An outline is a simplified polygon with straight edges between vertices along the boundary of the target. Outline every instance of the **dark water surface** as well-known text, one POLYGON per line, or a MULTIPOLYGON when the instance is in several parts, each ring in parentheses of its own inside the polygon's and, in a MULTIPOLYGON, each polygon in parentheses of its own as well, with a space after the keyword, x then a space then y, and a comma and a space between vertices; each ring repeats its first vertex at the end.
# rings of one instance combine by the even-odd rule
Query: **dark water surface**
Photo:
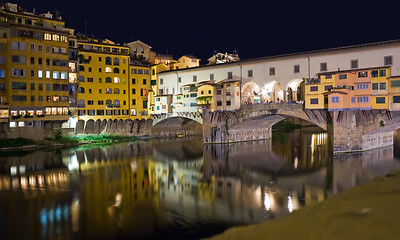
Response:
POLYGON ((174 139, 131 142, 107 146, 87 146, 74 149, 10 153, 0 152, 0 239, 199 239, 219 233, 232 226, 251 224, 285 216, 300 208, 321 201, 340 192, 396 169, 400 169, 400 160, 394 157, 400 145, 354 154, 332 155, 327 134, 311 128, 305 128, 289 133, 273 133, 272 140, 246 142, 226 145, 203 145, 201 138, 174 139))

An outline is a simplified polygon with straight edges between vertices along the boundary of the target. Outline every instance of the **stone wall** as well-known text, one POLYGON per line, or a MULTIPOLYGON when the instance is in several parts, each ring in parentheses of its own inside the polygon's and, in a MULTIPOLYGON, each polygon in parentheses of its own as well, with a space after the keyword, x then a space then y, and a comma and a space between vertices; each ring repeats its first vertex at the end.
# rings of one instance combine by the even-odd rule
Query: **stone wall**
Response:
POLYGON ((115 120, 108 119, 110 120, 89 120, 85 122, 84 120, 78 120, 75 131, 76 134, 104 134, 109 135, 132 136, 147 136, 151 135, 152 120, 150 119, 144 120, 146 119, 140 119, 142 120, 137 119, 133 120, 129 119, 125 120, 121 120, 113 119, 115 120))
MULTIPOLYGON (((31 125, 28 126, 26 125, 22 127, 10 127, 8 122, 0 123, 0 138, 6 138, 4 139, 15 138, 25 138, 35 140, 41 140, 47 138, 53 138, 56 130, 62 130, 61 126, 64 121, 33 121, 31 125)), ((24 123, 27 124, 27 122, 24 123)))
POLYGON ((202 125, 199 123, 193 120, 185 118, 179 117, 171 117, 173 118, 168 118, 158 123, 151 128, 151 136, 154 137, 174 137, 182 135, 182 136, 201 135, 202 133, 202 125))
POLYGON ((376 110, 355 110, 351 111, 337 111, 331 112, 333 125, 333 152, 363 151, 390 145, 393 144, 393 132, 400 127, 400 111, 376 110))

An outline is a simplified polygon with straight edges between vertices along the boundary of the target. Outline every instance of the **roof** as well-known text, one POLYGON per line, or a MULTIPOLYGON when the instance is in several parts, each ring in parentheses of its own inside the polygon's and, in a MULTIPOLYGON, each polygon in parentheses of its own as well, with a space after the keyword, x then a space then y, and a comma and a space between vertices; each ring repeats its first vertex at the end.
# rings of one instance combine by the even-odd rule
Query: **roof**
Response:
POLYGON ((320 72, 319 75, 334 74, 338 73, 355 72, 368 70, 384 68, 389 68, 393 65, 387 66, 381 66, 373 67, 363 68, 359 68, 343 70, 334 71, 326 72, 320 72))
POLYGON ((196 67, 188 68, 184 68, 180 69, 161 72, 158 74, 168 73, 171 71, 192 71, 198 69, 219 67, 229 65, 238 65, 245 64, 253 62, 262 61, 279 58, 295 57, 300 56, 305 56, 323 53, 335 51, 339 51, 344 50, 362 48, 371 47, 383 45, 393 45, 395 44, 400 45, 400 39, 395 39, 397 40, 392 40, 376 42, 372 43, 361 44, 348 46, 317 50, 300 52, 294 53, 284 54, 257 58, 241 60, 239 61, 220 64, 207 65, 203 65, 196 67))

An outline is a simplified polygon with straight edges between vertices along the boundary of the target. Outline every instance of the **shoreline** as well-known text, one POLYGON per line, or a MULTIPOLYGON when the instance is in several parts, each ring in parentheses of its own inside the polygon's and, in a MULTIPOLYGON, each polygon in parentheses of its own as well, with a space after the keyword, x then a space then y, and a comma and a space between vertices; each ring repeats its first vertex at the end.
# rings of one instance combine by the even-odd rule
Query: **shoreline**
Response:
POLYGON ((233 227, 218 235, 205 239, 210 240, 223 240, 227 239, 232 240, 281 239, 305 239, 309 240, 320 239, 328 240, 341 239, 400 239, 400 229, 398 224, 400 220, 400 170, 396 170, 384 176, 378 177, 369 182, 354 187, 338 194, 322 202, 318 203, 299 209, 288 216, 280 219, 274 219, 263 223, 245 226, 233 227))

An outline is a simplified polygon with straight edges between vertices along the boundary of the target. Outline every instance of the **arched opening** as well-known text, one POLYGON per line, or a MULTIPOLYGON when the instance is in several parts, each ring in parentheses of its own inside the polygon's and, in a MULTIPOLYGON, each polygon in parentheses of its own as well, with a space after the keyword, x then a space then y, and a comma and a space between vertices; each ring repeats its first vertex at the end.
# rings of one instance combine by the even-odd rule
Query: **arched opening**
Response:
POLYGON ((85 108, 85 100, 81 99, 79 99, 78 102, 78 108, 85 108))
POLYGON ((285 97, 283 89, 281 85, 281 84, 276 81, 271 81, 264 85, 260 90, 260 96, 261 102, 276 102, 285 101, 285 97))
POLYGON ((299 78, 297 79, 293 79, 287 84, 286 89, 286 99, 287 101, 296 102, 303 100, 304 100, 304 80, 299 78))
POLYGON ((115 57, 113 60, 113 65, 119 65, 119 58, 115 57))
POLYGON ((119 108, 120 106, 120 101, 118 100, 114 100, 114 104, 112 105, 116 108, 119 108))
POLYGON ((282 87, 280 83, 277 83, 274 87, 273 91, 275 96, 275 99, 274 97, 273 102, 279 102, 284 101, 284 92, 282 87))
POLYGON ((259 87, 256 83, 252 82, 248 82, 242 87, 241 96, 241 104, 246 104, 259 103, 261 100, 261 91, 259 87))

